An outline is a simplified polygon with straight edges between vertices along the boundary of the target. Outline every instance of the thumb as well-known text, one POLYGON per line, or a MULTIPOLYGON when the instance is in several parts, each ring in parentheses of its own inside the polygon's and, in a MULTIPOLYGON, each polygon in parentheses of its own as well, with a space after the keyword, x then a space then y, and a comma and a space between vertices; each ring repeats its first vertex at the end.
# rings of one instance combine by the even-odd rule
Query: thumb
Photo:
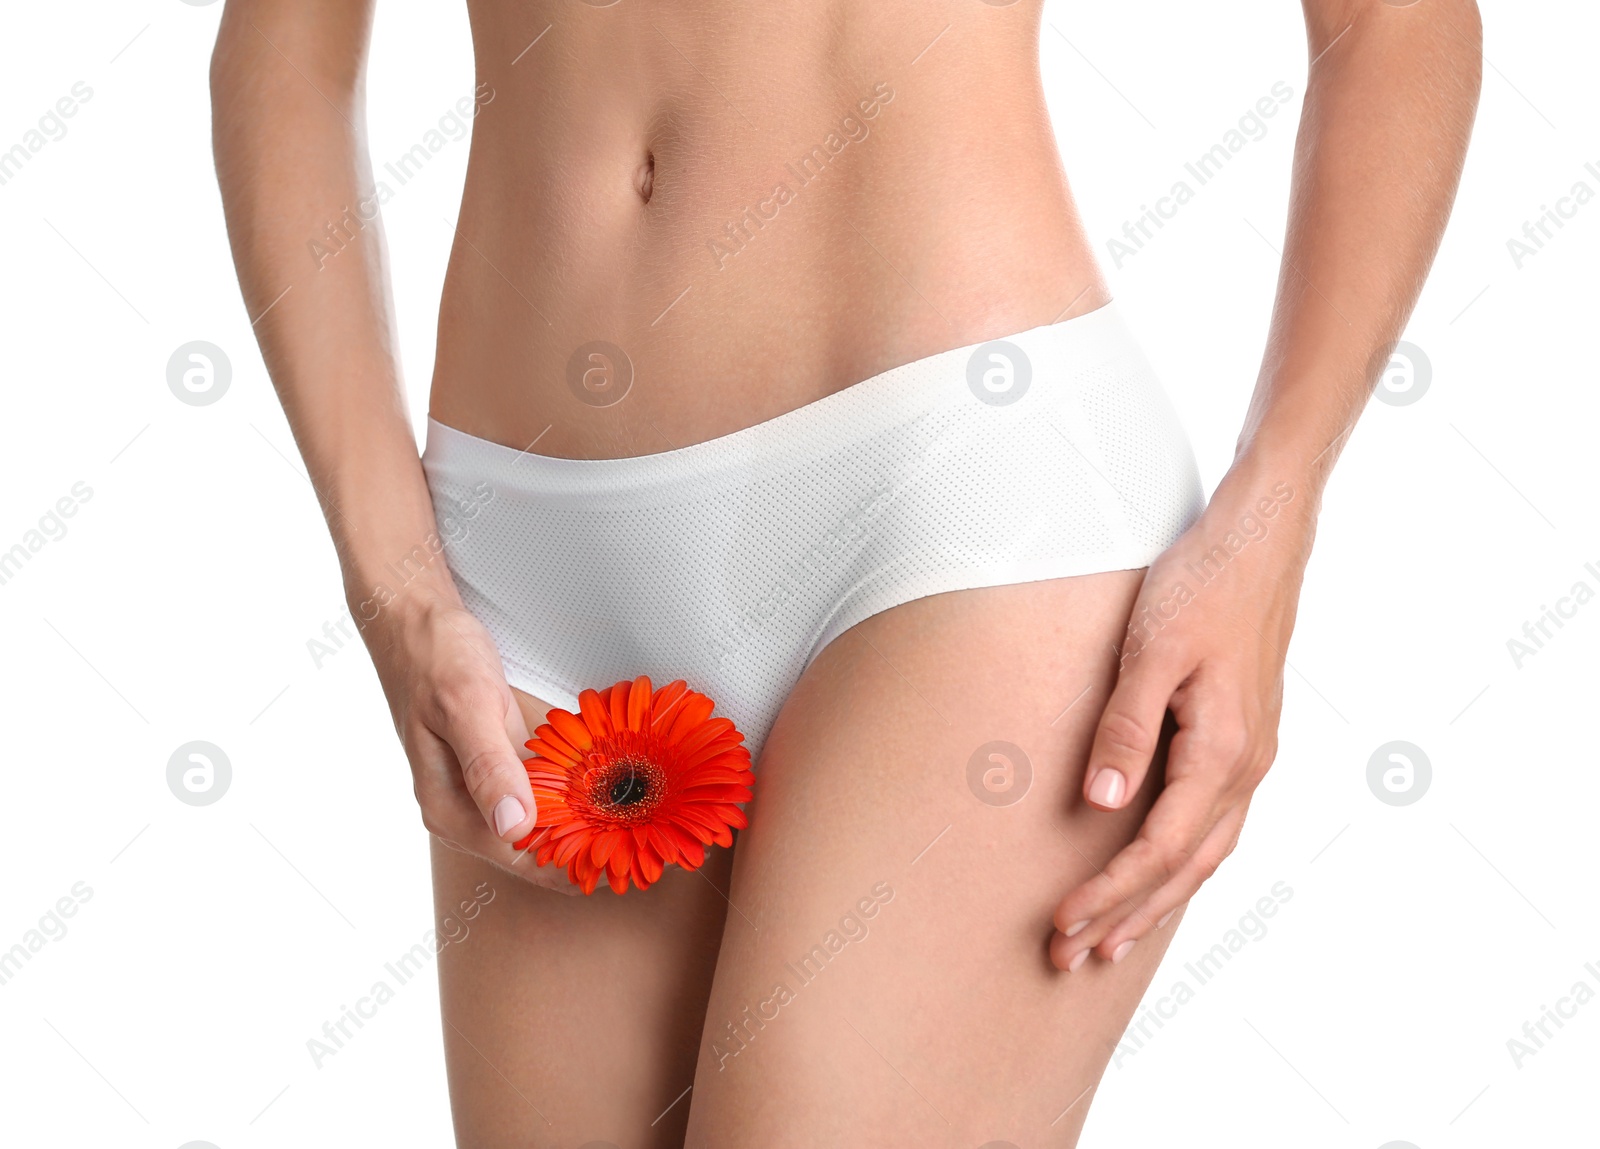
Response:
POLYGON ((1159 662, 1147 653, 1123 669, 1098 723, 1086 768, 1083 787, 1084 797, 1090 805, 1107 811, 1121 809, 1141 787, 1147 775, 1156 750, 1170 699, 1185 674, 1175 661, 1159 662))
POLYGON ((446 714, 440 736, 449 744, 459 763, 465 785, 495 838, 510 842, 526 836, 536 825, 536 807, 531 786, 512 739, 521 731, 526 742, 526 728, 514 700, 503 714, 492 704, 466 707, 446 714))
POLYGON ((531 737, 527 721, 514 695, 507 704, 505 728, 514 748, 524 748, 531 737))

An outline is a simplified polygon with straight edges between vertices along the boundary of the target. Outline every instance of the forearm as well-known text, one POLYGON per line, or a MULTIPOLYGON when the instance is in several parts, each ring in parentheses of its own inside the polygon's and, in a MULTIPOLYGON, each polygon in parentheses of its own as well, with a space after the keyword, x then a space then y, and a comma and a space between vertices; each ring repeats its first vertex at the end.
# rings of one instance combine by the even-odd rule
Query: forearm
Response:
MULTIPOLYGON (((400 386, 383 242, 364 136, 363 67, 371 4, 363 0, 314 6, 259 0, 230 0, 212 62, 214 149, 229 233, 245 302, 267 365, 334 537, 352 606, 371 598, 387 566, 417 552, 436 528, 400 386)), ((407 585, 454 594, 440 562, 429 562, 407 585)))
POLYGON ((1239 442, 1235 470, 1257 482, 1285 481, 1312 496, 1301 505, 1313 511, 1334 460, 1363 407, 1389 348, 1403 330, 1437 249, 1459 181, 1479 91, 1481 66, 1479 13, 1471 0, 1432 0, 1402 8, 1377 0, 1305 0, 1312 65, 1296 146, 1287 232, 1271 329, 1256 388, 1239 442))

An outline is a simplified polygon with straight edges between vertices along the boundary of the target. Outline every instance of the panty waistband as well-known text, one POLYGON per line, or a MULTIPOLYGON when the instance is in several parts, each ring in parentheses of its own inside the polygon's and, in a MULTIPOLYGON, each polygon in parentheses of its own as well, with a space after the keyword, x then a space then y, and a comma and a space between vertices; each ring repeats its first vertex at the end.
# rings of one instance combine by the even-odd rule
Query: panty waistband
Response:
POLYGON ((662 452, 622 458, 589 460, 539 455, 473 436, 430 418, 423 461, 430 473, 468 475, 560 501, 566 496, 585 501, 601 496, 652 498, 652 494, 691 478, 698 484, 741 483, 779 473, 891 427, 954 405, 987 402, 1015 416, 1042 408, 1051 410, 1097 367, 1142 352, 1113 303, 1081 316, 942 352, 895 367, 773 418, 710 440, 662 452))

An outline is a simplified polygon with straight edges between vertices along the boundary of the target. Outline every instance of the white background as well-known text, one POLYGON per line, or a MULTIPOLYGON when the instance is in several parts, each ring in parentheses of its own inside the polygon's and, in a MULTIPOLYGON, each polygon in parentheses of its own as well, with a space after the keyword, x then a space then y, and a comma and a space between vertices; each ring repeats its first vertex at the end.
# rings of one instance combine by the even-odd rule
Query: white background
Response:
MULTIPOLYGON (((94 94, 0 194, 5 405, 0 424, 0 550, 18 541, 78 481, 94 495, 0 593, 6 792, 0 807, 0 951, 19 941, 79 881, 93 897, 0 991, 0 1140, 25 1145, 243 1146, 449 1143, 449 1123, 433 975, 414 979, 339 1053, 316 1069, 305 1043, 432 927, 424 833, 374 673, 358 646, 314 664, 306 643, 344 610, 334 554, 252 338, 227 251, 210 150, 207 62, 221 5, 125 1, 9 6, 0 74, 0 150, 14 144, 80 79, 94 94), (172 351, 197 338, 222 346, 233 364, 232 388, 212 407, 180 404, 164 378, 172 351), (168 756, 196 738, 218 744, 232 761, 232 788, 213 806, 182 805, 165 784, 168 756)), ((1082 1143, 1090 1146, 1179 1144, 1454 1147, 1595 1144, 1589 1098, 1600 1048, 1600 1004, 1589 1003, 1519 1068, 1506 1043, 1581 979, 1600 991, 1600 917, 1593 892, 1594 700, 1600 605, 1588 605, 1519 670, 1506 642, 1600 562, 1593 502, 1597 206, 1588 206, 1518 270, 1506 242, 1600 161, 1592 64, 1600 23, 1592 4, 1485 2, 1487 65, 1472 151, 1452 224, 1407 336, 1432 362, 1432 386, 1413 405, 1372 404, 1331 482, 1290 658, 1279 762, 1259 792, 1239 851, 1195 901, 1148 999, 1153 1003, 1277 881, 1293 898, 1146 1046, 1107 1071, 1082 1143), (1395 738, 1418 744, 1432 761, 1432 787, 1415 805, 1386 806, 1367 787, 1368 756, 1395 738)), ((1283 0, 1206 5, 1172 1, 1131 5, 1049 3, 1041 51, 1060 148, 1098 250, 1280 79, 1294 89, 1292 104, 1135 257, 1107 273, 1189 426, 1209 489, 1228 464, 1267 326, 1306 59, 1298 6, 1283 0)), ((467 25, 458 6, 382 6, 369 87, 374 160, 401 154, 473 85, 467 25)), ((422 420, 441 282, 467 151, 454 143, 385 208, 412 414, 422 420)))

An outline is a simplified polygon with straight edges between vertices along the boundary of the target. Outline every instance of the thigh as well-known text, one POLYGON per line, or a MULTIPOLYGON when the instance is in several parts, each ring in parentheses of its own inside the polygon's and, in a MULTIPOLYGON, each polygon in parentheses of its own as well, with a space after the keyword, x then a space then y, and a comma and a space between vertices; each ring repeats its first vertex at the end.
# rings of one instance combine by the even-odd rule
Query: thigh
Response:
MULTIPOLYGON (((672 1104, 690 1085, 726 907, 729 851, 712 849, 699 873, 671 869, 650 890, 617 896, 604 886, 586 898, 538 888, 435 839, 432 843, 435 907, 440 919, 461 918, 461 903, 479 903, 462 940, 445 945, 439 955, 441 1010, 451 1101, 458 1144, 464 1148, 578 1146, 597 1140, 628 1149, 681 1147, 688 1099, 672 1104)), ((550 707, 518 692, 531 731, 550 707)))
POLYGON ((771 732, 760 764, 751 824, 737 844, 729 915, 698 1062, 688 1140, 697 1149, 839 1145, 975 1146, 999 1140, 1025 1146, 1073 1146, 1099 1078, 1174 929, 1171 925, 1143 940, 1115 967, 1095 958, 1072 975, 1055 970, 1046 954, 1056 903, 1133 837, 1161 782, 1158 768, 1129 808, 1114 815, 1090 810, 1078 795, 1094 725, 1115 680, 1116 650, 1143 572, 1116 573, 955 592, 914 601, 869 619, 835 641, 806 671, 771 732))

